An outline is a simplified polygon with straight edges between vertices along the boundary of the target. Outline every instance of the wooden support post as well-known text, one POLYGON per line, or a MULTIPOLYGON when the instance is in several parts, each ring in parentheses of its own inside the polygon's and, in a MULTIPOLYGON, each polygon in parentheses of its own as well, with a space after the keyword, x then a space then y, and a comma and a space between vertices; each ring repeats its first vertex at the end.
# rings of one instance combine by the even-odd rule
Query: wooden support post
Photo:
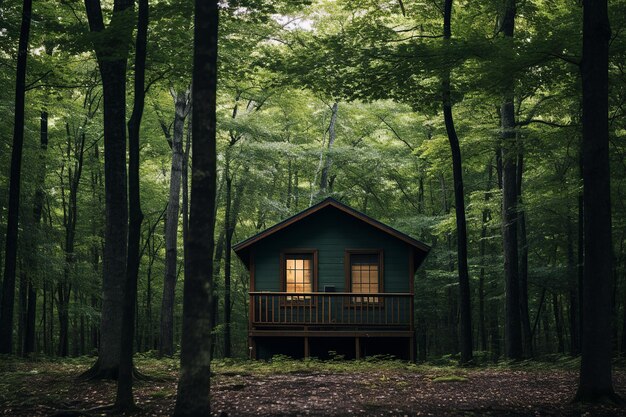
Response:
POLYGON ((249 359, 254 360, 258 359, 257 358, 256 351, 256 341, 254 337, 249 337, 248 339, 249 353, 249 359))
POLYGON ((304 358, 307 359, 309 358, 310 354, 309 338, 308 337, 304 337, 304 358))
POLYGON ((411 363, 415 363, 415 337, 414 335, 409 338, 409 356, 411 363))
POLYGON ((361 358, 361 352, 360 341, 360 337, 355 337, 355 357, 357 360, 361 358))

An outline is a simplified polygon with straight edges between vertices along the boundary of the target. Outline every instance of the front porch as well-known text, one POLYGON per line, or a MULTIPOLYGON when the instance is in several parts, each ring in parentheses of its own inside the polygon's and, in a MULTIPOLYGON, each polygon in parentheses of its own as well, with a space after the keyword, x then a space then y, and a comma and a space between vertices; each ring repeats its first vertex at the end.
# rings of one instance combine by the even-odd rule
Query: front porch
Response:
POLYGON ((414 350, 413 295, 409 293, 377 293, 311 292, 296 293, 290 292, 250 292, 249 315, 249 337, 251 358, 260 357, 257 351, 258 343, 273 346, 269 350, 285 347, 285 352, 297 352, 290 355, 298 357, 319 356, 321 347, 335 344, 344 351, 346 357, 358 359, 369 354, 383 353, 382 345, 388 343, 397 357, 414 360, 414 350), (349 344, 350 352, 345 350, 349 344))

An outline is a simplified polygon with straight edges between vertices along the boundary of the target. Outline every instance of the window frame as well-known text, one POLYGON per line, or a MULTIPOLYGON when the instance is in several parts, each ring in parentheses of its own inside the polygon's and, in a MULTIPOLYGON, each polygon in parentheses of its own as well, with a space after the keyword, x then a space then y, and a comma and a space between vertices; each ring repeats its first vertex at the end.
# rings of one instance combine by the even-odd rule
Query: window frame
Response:
MULTIPOLYGON (((352 293, 352 266, 351 259, 352 255, 378 255, 378 293, 384 293, 384 253, 383 249, 346 249, 344 253, 344 263, 345 285, 345 292, 352 293)), ((378 300, 373 302, 363 301, 356 301, 351 296, 349 300, 349 305, 354 306, 367 305, 378 306, 384 304, 384 299, 378 296, 378 300)))
MULTIPOLYGON (((318 250, 309 248, 292 248, 288 249, 283 249, 280 254, 280 263, 279 267, 280 275, 280 292, 287 292, 286 285, 286 260, 291 255, 311 255, 313 264, 313 268, 311 280, 312 280, 312 287, 311 292, 317 292, 318 280, 318 250)), ((307 300, 284 300, 285 302, 290 303, 292 302, 297 303, 302 303, 307 300)), ((292 294, 300 294, 295 292, 292 294)))

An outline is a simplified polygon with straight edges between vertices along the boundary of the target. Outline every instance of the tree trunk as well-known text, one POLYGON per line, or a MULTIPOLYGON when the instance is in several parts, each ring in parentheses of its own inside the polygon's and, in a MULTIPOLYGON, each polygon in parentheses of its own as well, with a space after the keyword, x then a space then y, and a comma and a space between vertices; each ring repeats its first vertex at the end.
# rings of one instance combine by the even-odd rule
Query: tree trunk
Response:
MULTIPOLYGON (((519 252, 520 256, 519 269, 519 288, 520 310, 520 319, 522 331, 522 337, 524 353, 528 358, 533 356, 528 300, 528 246, 527 235, 526 214, 524 210, 520 209, 518 213, 519 237, 519 252)), ((523 147, 520 146, 517 163, 517 192, 518 204, 522 204, 522 183, 524 163, 523 147)))
POLYGON ((128 125, 129 147, 129 189, 129 224, 127 261, 123 305, 123 318, 121 330, 121 343, 117 390, 115 404, 116 411, 127 411, 135 408, 133 393, 133 338, 135 327, 135 321, 137 294, 137 285, 140 263, 140 244, 143 215, 141 208, 140 189, 140 126, 144 109, 145 95, 145 71, 147 34, 149 15, 149 7, 148 0, 140 0, 138 13, 136 43, 134 91, 134 101, 133 110, 128 125))
POLYGON ((182 214, 183 236, 183 255, 185 262, 187 258, 186 251, 187 247, 184 244, 187 240, 189 229, 189 198, 188 177, 191 139, 191 116, 188 117, 187 131, 184 154, 183 154, 181 178, 182 180, 182 214))
POLYGON ((553 311, 555 322, 555 327, 557 334, 558 349, 558 353, 564 353, 565 349, 563 329, 563 323, 560 305, 557 294, 554 292, 552 293, 553 311))
POLYGON ((103 92, 105 197, 105 225, 103 259, 103 275, 99 357, 95 365, 82 376, 88 378, 117 378, 121 345, 121 331, 123 312, 121 300, 123 300, 126 277, 128 214, 126 160, 126 76, 129 40, 132 34, 132 28, 127 19, 128 11, 133 5, 132 0, 115 0, 109 27, 105 30, 100 0, 85 0, 86 8, 90 31, 106 42, 95 42, 95 49, 101 75, 103 92))
MULTIPOLYGON (((454 184, 455 206, 457 233, 457 258, 459 278, 460 324, 460 333, 461 365, 471 362, 473 358, 470 287, 469 282, 469 275, 467 259, 467 233, 465 211, 464 190, 462 174, 462 162, 459 141, 455 128, 452 111, 451 92, 450 68, 446 67, 443 72, 442 88, 443 92, 443 111, 446 130, 451 149, 454 184)), ((451 26, 452 0, 444 0, 444 39, 449 43, 451 36, 451 26)))
MULTIPOLYGON (((37 175, 37 188, 35 192, 33 204, 33 218, 36 229, 40 227, 44 196, 44 186, 46 171, 46 155, 48 143, 48 113, 42 110, 40 118, 40 140, 39 165, 37 175)), ((36 304, 37 300, 37 292, 31 278, 29 279, 28 286, 28 302, 26 322, 26 327, 24 343, 24 355, 35 351, 36 304)), ((44 340, 45 338, 45 328, 44 330, 44 340)), ((46 308, 43 308, 44 313, 46 308)))
POLYGON ((185 120, 187 116, 189 104, 189 91, 183 92, 171 92, 175 100, 175 107, 174 130, 172 144, 172 156, 169 197, 166 219, 166 229, 165 233, 166 251, 165 274, 162 299, 159 355, 171 356, 174 352, 174 325, 173 321, 174 313, 175 290, 177 275, 177 245, 180 205, 181 177, 183 157, 183 137, 185 120))
MULTIPOLYGON (((622 311, 622 332, 621 345, 620 347, 622 356, 626 356, 626 303, 624 303, 622 311)), ((626 297, 626 288, 624 291, 624 300, 626 297)))
MULTIPOLYGON (((91 183, 92 203, 98 208, 102 203, 100 194, 101 178, 98 143, 94 144, 94 151, 91 160, 92 169, 90 183, 91 183)), ((97 239, 91 246, 91 261, 93 270, 95 275, 100 276, 100 256, 101 244, 97 239)), ((99 328, 95 320, 90 319, 91 332, 91 348, 95 351, 99 345, 99 328)), ((103 234, 96 220, 98 214, 96 211, 91 218, 91 232, 93 236, 102 238, 103 234)), ((91 305, 95 312, 99 309, 98 301, 98 297, 92 294, 91 299, 91 305)))
POLYGON ((567 225, 567 266, 569 302, 569 316, 568 314, 570 333, 570 353, 572 356, 576 356, 580 353, 579 344, 579 300, 576 276, 576 262, 574 254, 574 226, 572 220, 568 214, 567 225))
POLYGON ((42 340, 43 352, 47 355, 49 351, 48 340, 48 331, 47 308, 47 304, 48 306, 47 300, 48 296, 47 291, 47 286, 45 282, 43 284, 42 314, 42 318, 41 322, 42 326, 42 340))
POLYGON ((14 126, 9 185, 9 197, 5 252, 4 275, 0 313, 0 353, 13 353, 13 316, 15 291, 19 211, 20 186, 22 155, 24 137, 25 111, 25 81, 32 6, 32 0, 23 0, 22 17, 18 50, 17 68, 15 86, 15 101, 14 126))
MULTIPOLYGON (((77 195, 82 173, 85 138, 84 131, 73 137, 68 123, 66 123, 67 143, 66 151, 67 165, 67 177, 68 195, 66 200, 64 182, 61 183, 61 194, 63 206, 63 225, 65 229, 65 242, 64 246, 65 260, 63 278, 57 285, 58 298, 59 334, 59 345, 58 352, 59 356, 67 356, 69 352, 69 305, 76 258, 74 251, 77 220, 77 195)), ((65 169, 65 164, 61 168, 62 173, 61 178, 65 169)))
POLYGON ((47 353, 51 356, 54 355, 54 349, 53 345, 54 337, 53 338, 54 330, 54 287, 51 282, 49 289, 48 294, 50 302, 49 303, 49 310, 48 321, 49 325, 48 344, 48 349, 47 353))
POLYGON ((577 401, 590 402, 617 399, 612 382, 612 307, 611 298, 613 294, 611 224, 608 105, 608 71, 610 31, 607 0, 583 0, 583 51, 580 69, 581 73, 583 97, 583 170, 584 234, 583 311, 582 354, 579 385, 576 397, 577 401))
MULTIPOLYGON (((505 317, 505 342, 506 354, 509 359, 517 360, 522 358, 522 344, 519 287, 517 220, 517 176, 516 161, 517 157, 514 104, 514 81, 511 77, 508 81, 500 110, 501 120, 502 157, 503 223, 503 240, 506 306, 505 317)), ((513 42, 516 8, 515 0, 504 0, 504 12, 500 19, 500 29, 503 33, 506 40, 513 48, 513 42)))
MULTIPOLYGON (((231 294, 231 252, 232 240, 235 229, 236 221, 239 214, 240 204, 245 185, 245 178, 241 178, 238 185, 235 190, 235 197, 231 206, 232 190, 232 177, 226 178, 226 203, 225 226, 225 238, 224 269, 225 273, 224 286, 224 325, 224 357, 231 357, 231 313, 232 309, 231 294)), ((247 170, 245 170, 243 176, 247 175, 247 170)))
POLYGON ((213 282, 212 303, 211 301, 212 309, 210 320, 211 320, 212 338, 210 357, 214 358, 215 349, 217 345, 217 336, 216 332, 213 332, 218 323, 219 317, 219 293, 218 282, 220 275, 222 260, 224 256, 225 240, 226 231, 223 229, 220 234, 216 243, 214 253, 213 276, 213 282))
POLYGON ((178 417, 185 416, 210 415, 209 389, 210 385, 211 305, 215 215, 216 185, 216 102, 217 76, 218 14, 218 0, 195 0, 195 11, 193 77, 193 90, 192 94, 194 101, 192 123, 193 142, 192 147, 193 158, 189 231, 187 246, 187 268, 185 273, 183 309, 183 328, 181 350, 181 367, 174 415, 178 417))
POLYGON ((336 138, 336 131, 335 129, 338 112, 338 102, 334 102, 334 103, 331 109, 331 118, 328 129, 329 137, 328 148, 328 152, 326 156, 325 164, 322 170, 320 182, 320 194, 325 195, 329 186, 329 174, 332 163, 332 158, 330 154, 336 138))
POLYGON ((18 343, 17 353, 20 355, 24 355, 24 343, 27 311, 28 293, 28 279, 23 267, 22 261, 20 261, 20 277, 18 295, 18 343))
MULTIPOLYGON (((481 238, 479 248, 479 253, 481 265, 479 276, 479 331, 482 351, 487 351, 488 349, 487 343, 488 337, 485 316, 485 267, 486 259, 485 257, 486 251, 487 223, 491 216, 489 209, 484 209, 482 214, 481 238)), ((490 199, 492 182, 492 173, 493 171, 491 162, 490 160, 487 169, 488 174, 487 181, 487 189, 484 196, 484 200, 486 204, 490 199)))
MULTIPOLYGON (((494 362, 498 361, 501 355, 501 346, 500 329, 500 325, 498 321, 499 313, 498 303, 494 300, 489 303, 489 325, 491 341, 490 346, 491 353, 491 357, 494 362)), ((492 289, 493 293, 497 293, 498 289, 495 280, 492 284, 492 289)))
POLYGON ((227 358, 231 357, 231 330, 230 328, 231 322, 231 247, 232 233, 234 229, 234 225, 231 226, 231 215, 232 179, 229 172, 229 157, 227 154, 227 167, 225 173, 228 177, 226 179, 226 199, 225 222, 225 226, 224 275, 224 349, 223 356, 227 358))
MULTIPOLYGON (((578 330, 579 336, 579 351, 581 350, 583 329, 583 294, 584 260, 584 209, 583 192, 579 190, 578 201, 578 219, 577 226, 578 230, 577 239, 577 281, 579 313, 578 320, 579 326, 578 330)), ((581 183, 583 179, 583 158, 582 141, 579 156, 579 172, 581 183)))

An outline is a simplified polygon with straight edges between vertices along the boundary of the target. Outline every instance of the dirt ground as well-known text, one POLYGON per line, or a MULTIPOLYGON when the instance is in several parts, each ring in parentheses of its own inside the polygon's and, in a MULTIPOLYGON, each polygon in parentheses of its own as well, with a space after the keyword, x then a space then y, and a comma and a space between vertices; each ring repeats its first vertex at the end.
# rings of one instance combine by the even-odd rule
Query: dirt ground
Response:
MULTIPOLYGON (((239 367, 217 369, 212 382, 212 411, 215 416, 345 416, 349 415, 376 416, 626 416, 626 409, 609 406, 580 407, 571 403, 577 384, 577 372, 572 370, 544 369, 523 370, 492 368, 462 369, 456 368, 371 366, 367 369, 337 371, 313 364, 306 369, 287 370, 283 372, 249 370, 239 367)), ((87 366, 62 364, 35 364, 0 367, 0 416, 34 416, 105 415, 102 411, 92 409, 114 402, 115 384, 111 382, 77 382, 75 378, 87 366)), ((171 365, 159 370, 153 380, 138 382, 135 393, 140 411, 133 415, 146 416, 171 415, 175 402, 177 369, 171 365)), ((626 371, 615 372, 615 385, 618 392, 626 399, 626 371)))

